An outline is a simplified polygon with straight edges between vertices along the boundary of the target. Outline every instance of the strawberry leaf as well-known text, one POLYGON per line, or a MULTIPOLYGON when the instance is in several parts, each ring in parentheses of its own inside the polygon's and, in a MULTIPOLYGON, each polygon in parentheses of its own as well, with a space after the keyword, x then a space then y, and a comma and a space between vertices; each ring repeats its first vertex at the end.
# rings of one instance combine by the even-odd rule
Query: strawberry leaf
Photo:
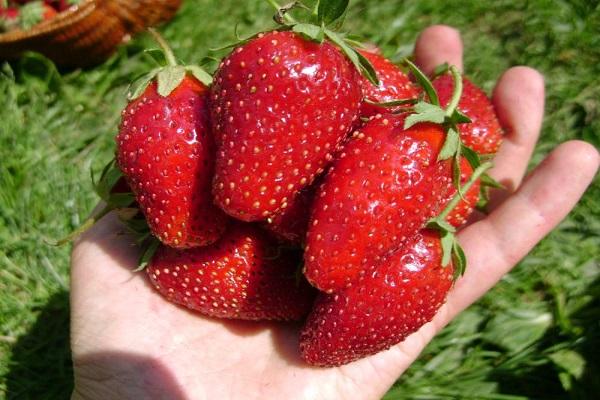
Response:
POLYGON ((447 267, 452 259, 453 250, 455 239, 453 233, 446 231, 442 231, 440 237, 442 252, 442 267, 447 267))
POLYGON ((482 186, 500 189, 506 189, 506 187, 499 182, 497 181, 488 174, 483 174, 481 177, 481 182, 482 186))
POLYGON ((408 59, 404 59, 404 63, 406 63, 420 86, 421 86, 427 95, 431 104, 438 106, 440 106, 439 98, 431 82, 427 76, 413 63, 408 59))
POLYGON ((471 123, 472 121, 467 115, 463 113, 459 110, 455 110, 451 117, 451 121, 456 124, 465 123, 471 123))
POLYGON ((423 102, 418 102, 414 108, 415 113, 408 116, 405 121, 404 129, 408 129, 414 125, 418 123, 425 122, 430 122, 440 124, 445 121, 445 111, 440 107, 429 103, 423 102))
POLYGON ((456 232, 456 228, 443 219, 442 219, 437 218, 432 220, 427 223, 426 227, 430 229, 433 229, 444 232, 448 232, 452 233, 456 232))
POLYGON ((317 13, 319 22, 327 25, 335 21, 344 15, 349 3, 349 0, 320 0, 318 6, 317 13))
POLYGON ((137 98, 141 96, 148 86, 156 76, 160 69, 157 68, 135 80, 133 82, 130 86, 128 96, 127 96, 129 101, 135 100, 137 98))
POLYGON ((449 70, 449 65, 446 61, 445 63, 438 65, 434 70, 432 74, 432 79, 434 79, 442 75, 446 74, 449 70))
POLYGON ((155 49, 148 49, 144 50, 144 54, 148 56, 152 61, 156 62, 159 66, 163 66, 167 65, 167 61, 163 50, 157 48, 155 49))
MULTIPOLYGON (((453 158, 452 167, 453 178, 453 182, 461 199, 465 201, 467 200, 464 197, 464 193, 461 186, 461 167, 460 165, 461 161, 460 154, 456 154, 453 158)), ((457 148, 460 149, 460 146, 457 148)))
POLYGON ((360 72, 372 83, 377 86, 379 85, 379 80, 372 64, 355 49, 347 44, 342 36, 328 29, 324 29, 325 35, 335 44, 336 44, 360 72))
POLYGON ((202 68, 198 66, 194 65, 189 65, 191 66, 185 66, 185 70, 190 73, 197 79, 205 85, 209 87, 212 83, 212 76, 202 68))
POLYGON ((452 258, 454 269, 454 280, 463 275, 466 269, 467 261, 466 255, 465 255, 464 251, 454 236, 452 247, 452 258))
POLYGON ((143 251, 141 255, 138 263, 138 267, 133 271, 135 272, 143 271, 151 260, 159 246, 160 242, 156 239, 152 238, 147 246, 143 251))
POLYGON ((450 158, 455 156, 459 150, 461 143, 459 134, 457 130, 450 128, 448 130, 444 144, 438 156, 438 160, 446 160, 450 158))
POLYGON ((473 150, 467 146, 463 144, 461 148, 462 155, 466 158, 473 170, 474 169, 475 169, 481 165, 481 161, 479 155, 473 150))
POLYGON ((376 86, 379 86, 379 79, 375 70, 375 69, 369 60, 360 53, 353 48, 353 50, 357 56, 359 60, 360 66, 367 79, 376 86))
POLYGON ((303 23, 297 24, 293 26, 292 31, 302 35, 310 40, 314 41, 318 43, 322 43, 324 39, 324 31, 323 27, 320 27, 312 24, 303 23))
POLYGON ((20 25, 22 29, 27 30, 31 28, 41 22, 42 22, 44 13, 44 4, 40 1, 34 1, 36 2, 31 2, 22 6, 19 12, 20 25))
POLYGON ((157 89, 158 94, 163 97, 166 97, 172 93, 181 83, 185 77, 186 73, 185 67, 179 66, 169 66, 171 67, 166 67, 158 72, 157 76, 157 80, 158 84, 157 89))
POLYGON ((364 99, 363 101, 368 104, 381 107, 394 107, 410 105, 414 105, 417 101, 416 99, 409 98, 411 99, 404 99, 392 100, 384 102, 376 102, 368 99, 364 99))

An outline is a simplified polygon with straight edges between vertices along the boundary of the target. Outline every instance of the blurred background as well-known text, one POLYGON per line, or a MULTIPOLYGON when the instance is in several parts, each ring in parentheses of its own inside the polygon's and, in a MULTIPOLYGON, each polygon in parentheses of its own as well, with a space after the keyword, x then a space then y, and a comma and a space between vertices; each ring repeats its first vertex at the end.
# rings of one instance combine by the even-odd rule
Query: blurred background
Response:
MULTIPOLYGON (((98 170, 112 157, 113 141, 129 82, 155 66, 143 50, 154 45, 143 34, 118 49, 113 56, 93 69, 58 69, 49 59, 30 53, 16 61, 0 62, 0 399, 68 399, 73 386, 69 346, 69 248, 51 248, 44 241, 63 236, 79 224, 96 202, 90 178, 90 169, 98 170)), ((447 327, 389 392, 385 399, 594 399, 600 394, 600 267, 600 185, 597 178, 573 213, 494 289, 447 327)), ((600 6, 598 1, 500 0, 492 2, 418 0, 352 0, 346 27, 382 48, 385 54, 395 60, 411 54, 417 34, 430 24, 445 23, 461 30, 465 44, 465 74, 489 92, 503 69, 524 63, 539 70, 546 76, 547 114, 540 142, 531 164, 535 165, 557 144, 569 139, 583 139, 600 147, 600 6)), ((225 52, 210 50, 236 41, 235 29, 242 38, 272 26, 273 9, 264 0, 185 0, 174 20, 160 28, 181 60, 206 64, 210 70, 225 52)))

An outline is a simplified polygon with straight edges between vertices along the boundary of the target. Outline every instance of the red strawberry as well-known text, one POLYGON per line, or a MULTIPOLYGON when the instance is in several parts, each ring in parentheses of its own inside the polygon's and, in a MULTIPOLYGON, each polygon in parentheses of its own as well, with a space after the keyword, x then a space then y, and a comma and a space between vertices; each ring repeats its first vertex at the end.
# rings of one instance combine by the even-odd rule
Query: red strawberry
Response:
POLYGON ((265 228, 274 233, 279 238, 290 243, 299 245, 304 242, 309 222, 311 206, 314 198, 317 185, 315 181, 310 187, 304 189, 295 196, 287 207, 277 214, 267 220, 265 224, 265 228))
POLYGON ((211 113, 216 140, 219 146, 213 190, 216 203, 230 215, 245 221, 260 220, 273 215, 288 205, 298 191, 308 186, 325 167, 357 118, 361 95, 356 69, 336 47, 326 41, 321 44, 307 40, 295 33, 274 31, 263 34, 238 48, 221 63, 211 90, 211 113))
POLYGON ((450 162, 435 162, 445 137, 443 129, 438 125, 426 123, 418 124, 407 130, 403 128, 405 116, 388 114, 372 118, 345 147, 333 164, 315 198, 305 247, 305 274, 313 285, 326 292, 335 291, 352 284, 368 267, 385 254, 396 249, 426 222, 436 212, 450 185, 450 162))
POLYGON ((444 301, 446 294, 452 285, 453 267, 441 267, 442 253, 439 233, 431 230, 424 230, 414 236, 398 251, 385 258, 378 267, 371 267, 357 284, 334 294, 320 294, 315 305, 301 333, 300 340, 300 350, 302 358, 310 364, 320 366, 338 366, 386 349, 402 341, 409 335, 431 320, 444 301))
POLYGON ((117 162, 145 216, 151 232, 166 245, 178 248, 187 248, 207 245, 216 241, 224 231, 227 218, 211 201, 211 184, 214 167, 214 143, 208 122, 207 95, 211 76, 197 66, 178 66, 172 51, 155 30, 149 30, 164 51, 167 65, 148 75, 135 92, 136 99, 130 102, 122 113, 122 121, 117 139, 117 162))
MULTIPOLYGON (((404 99, 416 99, 419 92, 416 87, 410 80, 408 76, 400 68, 378 53, 362 50, 359 52, 370 61, 376 72, 380 82, 378 86, 376 86, 363 76, 361 83, 364 99, 372 102, 381 103, 404 99)), ((360 116, 369 116, 384 112, 388 109, 364 102, 362 102, 360 116)))
MULTIPOLYGON (((464 199, 459 202, 446 219, 448 223, 455 227, 459 227, 465 224, 468 218, 473 211, 479 199, 480 187, 480 182, 478 179, 474 184, 464 195, 464 199)), ((467 182, 473 171, 471 166, 465 158, 461 158, 461 185, 463 185, 467 182)), ((457 193, 456 189, 453 185, 446 197, 445 206, 457 193)))
POLYGON ((4 32, 9 31, 18 27, 19 14, 19 10, 17 8, 13 8, 9 7, 9 8, 0 7, 0 32, 4 32))
POLYGON ((295 273, 301 260, 288 254, 277 255, 276 246, 260 230, 250 225, 235 224, 231 226, 220 241, 210 246, 184 250, 177 250, 163 246, 157 250, 147 269, 148 276, 158 291, 170 301, 179 304, 208 316, 252 320, 298 320, 305 316, 310 309, 314 296, 314 290, 304 281, 298 281, 295 273))
POLYGON ((217 240, 223 231, 226 218, 224 214, 212 204, 210 193, 214 158, 214 146, 208 125, 206 102, 207 87, 189 74, 168 96, 161 96, 157 91, 156 83, 151 83, 140 97, 129 104, 123 112, 123 117, 117 140, 117 160, 145 216, 153 234, 165 244, 173 247, 182 248, 207 245, 217 240))
MULTIPOLYGON (((458 104, 458 110, 467 115, 473 122, 459 125, 460 135, 464 144, 478 153, 485 154, 495 153, 498 149, 502 141, 502 129, 496 116, 492 103, 483 91, 463 76, 463 90, 461 98, 458 104)), ((451 99, 454 88, 453 80, 450 74, 447 73, 440 76, 433 81, 433 85, 439 97, 442 106, 446 107, 451 99)))

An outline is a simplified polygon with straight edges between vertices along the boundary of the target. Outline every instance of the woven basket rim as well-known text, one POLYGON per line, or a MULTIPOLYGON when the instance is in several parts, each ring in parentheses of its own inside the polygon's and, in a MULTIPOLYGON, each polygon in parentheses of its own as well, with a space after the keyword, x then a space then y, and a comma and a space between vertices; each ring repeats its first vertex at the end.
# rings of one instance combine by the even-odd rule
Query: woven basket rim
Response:
POLYGON ((25 31, 21 30, 16 30, 0 34, 0 43, 12 43, 45 35, 65 26, 73 24, 84 18, 92 12, 97 7, 96 0, 84 0, 79 4, 74 6, 58 14, 50 20, 44 21, 38 24, 31 29, 25 31))

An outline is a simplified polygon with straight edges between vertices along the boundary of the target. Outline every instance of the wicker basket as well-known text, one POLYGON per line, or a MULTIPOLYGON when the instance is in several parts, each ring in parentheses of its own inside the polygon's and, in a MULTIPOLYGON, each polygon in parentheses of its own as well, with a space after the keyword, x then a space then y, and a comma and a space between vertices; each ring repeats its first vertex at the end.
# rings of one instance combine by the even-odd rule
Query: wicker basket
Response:
POLYGON ((132 35, 146 28, 168 20, 173 17, 183 0, 84 0, 79 5, 59 14, 52 19, 41 23, 27 31, 13 31, 0 35, 0 59, 13 59, 26 51, 35 51, 43 54, 61 66, 70 67, 84 67, 97 64, 108 58, 122 42, 132 35))

